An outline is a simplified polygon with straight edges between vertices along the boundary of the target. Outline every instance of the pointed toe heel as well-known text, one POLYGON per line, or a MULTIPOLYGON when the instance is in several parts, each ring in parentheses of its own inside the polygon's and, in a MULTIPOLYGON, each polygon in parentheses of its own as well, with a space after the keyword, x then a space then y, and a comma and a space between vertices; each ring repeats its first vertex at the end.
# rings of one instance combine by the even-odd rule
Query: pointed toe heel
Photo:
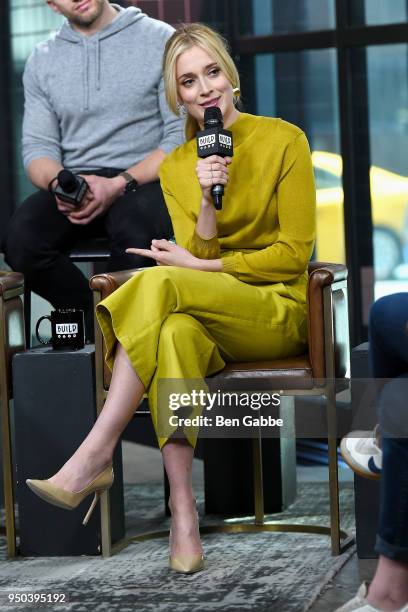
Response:
POLYGON ((53 484, 46 480, 27 479, 26 484, 37 496, 48 503, 61 508, 72 510, 76 508, 85 498, 94 492, 94 497, 90 507, 83 521, 83 525, 87 524, 103 492, 109 489, 113 485, 114 475, 111 465, 106 468, 85 488, 77 492, 68 491, 53 484))
POLYGON ((188 574, 196 573, 205 569, 204 556, 200 554, 184 556, 170 556, 169 561, 169 568, 174 571, 181 573, 188 574))
MULTIPOLYGON (((169 568, 174 571, 181 573, 188 574, 196 573, 205 569, 204 556, 202 553, 195 553, 197 554, 183 555, 169 555, 169 568)), ((170 550, 171 549, 172 533, 170 528, 169 539, 170 550)), ((199 525, 199 518, 197 510, 195 513, 197 522, 199 525)))

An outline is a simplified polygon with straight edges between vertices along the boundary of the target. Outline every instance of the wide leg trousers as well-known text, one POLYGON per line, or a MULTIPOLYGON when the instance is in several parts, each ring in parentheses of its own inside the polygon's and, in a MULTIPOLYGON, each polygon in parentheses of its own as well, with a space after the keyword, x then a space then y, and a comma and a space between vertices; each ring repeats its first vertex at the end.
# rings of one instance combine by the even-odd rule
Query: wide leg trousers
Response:
MULTIPOLYGON (((113 367, 116 342, 123 346, 131 362, 147 391, 151 413, 160 448, 165 444, 169 436, 158 429, 159 418, 167 420, 166 414, 158 414, 157 384, 164 379, 192 380, 202 379, 222 369, 226 362, 243 361, 254 361, 287 357, 302 354, 307 345, 306 304, 306 276, 291 284, 249 285, 226 273, 203 272, 185 268, 157 266, 138 273, 99 304, 96 313, 107 347, 106 359, 109 367, 113 367)), ((184 428, 184 434, 193 447, 196 441, 197 428, 184 428)), ((172 415, 169 405, 160 403, 160 409, 172 415)))

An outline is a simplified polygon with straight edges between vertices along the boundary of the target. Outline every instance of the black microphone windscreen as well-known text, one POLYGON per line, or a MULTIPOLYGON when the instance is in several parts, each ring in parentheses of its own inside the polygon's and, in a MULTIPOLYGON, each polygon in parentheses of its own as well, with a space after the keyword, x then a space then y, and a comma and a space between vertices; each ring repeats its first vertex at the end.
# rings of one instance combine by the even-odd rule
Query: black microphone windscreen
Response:
POLYGON ((76 176, 70 171, 66 169, 62 169, 57 176, 58 182, 62 189, 68 193, 72 192, 76 189, 78 182, 76 176))
POLYGON ((212 127, 223 127, 223 118, 221 110, 218 106, 213 106, 205 109, 204 118, 204 129, 208 129, 212 127))

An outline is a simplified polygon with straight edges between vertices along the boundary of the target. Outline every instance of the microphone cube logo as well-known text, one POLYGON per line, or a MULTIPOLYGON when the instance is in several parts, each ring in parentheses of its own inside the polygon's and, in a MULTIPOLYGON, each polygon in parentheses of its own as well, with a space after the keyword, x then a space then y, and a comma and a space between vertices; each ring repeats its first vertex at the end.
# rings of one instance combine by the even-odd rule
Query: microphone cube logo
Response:
POLYGON ((221 133, 219 133, 219 143, 224 146, 230 148, 232 148, 232 138, 229 136, 225 134, 221 133))
POLYGON ((216 138, 215 134, 208 134, 210 135, 206 135, 199 137, 198 142, 199 148, 203 147, 210 146, 214 145, 216 142, 216 138))
POLYGON ((196 139, 197 141, 197 151, 198 157, 205 158, 212 155, 229 156, 233 156, 233 138, 231 132, 226 131, 219 128, 211 128, 197 133, 196 139))

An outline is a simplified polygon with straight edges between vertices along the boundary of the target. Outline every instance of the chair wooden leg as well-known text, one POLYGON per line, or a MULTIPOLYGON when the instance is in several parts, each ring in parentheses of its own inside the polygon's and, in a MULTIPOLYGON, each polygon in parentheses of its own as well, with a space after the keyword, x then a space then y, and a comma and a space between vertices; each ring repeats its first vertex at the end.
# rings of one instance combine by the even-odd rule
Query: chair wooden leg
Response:
POLYGON ((102 556, 105 557, 110 557, 112 554, 112 547, 110 513, 110 506, 109 491, 105 491, 101 497, 101 534, 102 556))
POLYGON ((11 558, 16 556, 16 535, 14 505, 13 474, 11 451, 11 444, 9 424, 9 415, 4 413, 8 410, 8 403, 5 392, 1 394, 2 426, 2 453, 3 471, 4 493, 5 521, 5 526, 7 545, 7 556, 11 558))
POLYGON ((24 288, 24 320, 25 332, 26 344, 27 348, 31 348, 31 290, 24 288))
MULTIPOLYGON (((103 352, 103 342, 102 333, 95 316, 95 374, 96 396, 96 412, 98 417, 102 410, 104 405, 105 398, 103 376, 103 365, 104 361, 103 352)), ((109 491, 105 491, 101 496, 100 507, 101 533, 101 551, 103 557, 110 557, 112 553, 111 525, 110 520, 110 504, 109 491)), ((101 300, 101 294, 95 291, 93 295, 94 303, 94 308, 101 300)))
MULTIPOLYGON (((13 474, 11 435, 9 404, 9 396, 6 365, 4 361, 6 357, 6 352, 4 348, 0 352, 0 401, 1 417, 3 478, 4 488, 5 526, 7 545, 7 553, 8 557, 16 557, 16 535, 14 505, 13 474)), ((1 299, 0 304, 0 345, 5 346, 6 337, 4 303, 1 299)))
POLYGON ((253 471, 254 499, 255 523, 257 525, 264 525, 264 507, 263 484, 262 452, 262 441, 260 428, 258 428, 257 437, 252 439, 252 449, 253 471))
POLYGON ((280 408, 279 415, 283 422, 283 426, 280 429, 280 446, 281 468, 282 504, 282 509, 286 508, 292 503, 296 496, 297 484, 296 461, 296 444, 295 421, 295 397, 282 395, 280 399, 280 408))
POLYGON ((339 555, 341 551, 341 546, 340 541, 341 537, 340 528, 340 515, 339 494, 338 471, 337 444, 336 402, 334 387, 330 386, 327 395, 327 413, 328 435, 329 482, 330 508, 331 542, 332 555, 339 555))

